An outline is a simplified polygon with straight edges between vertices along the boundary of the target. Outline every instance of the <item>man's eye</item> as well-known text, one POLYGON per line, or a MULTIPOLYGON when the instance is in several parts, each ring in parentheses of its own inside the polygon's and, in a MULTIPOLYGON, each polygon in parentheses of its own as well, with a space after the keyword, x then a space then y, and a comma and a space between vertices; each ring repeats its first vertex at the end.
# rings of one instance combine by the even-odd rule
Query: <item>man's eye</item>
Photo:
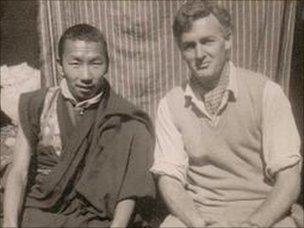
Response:
POLYGON ((71 62, 69 63, 67 64, 69 65, 74 66, 78 66, 81 65, 77 62, 71 62))
POLYGON ((182 49, 185 50, 191 49, 195 47, 195 44, 193 43, 186 43, 182 44, 182 49))
POLYGON ((216 41, 212 39, 206 39, 208 40, 203 40, 202 39, 201 44, 208 44, 206 45, 214 43, 216 41))

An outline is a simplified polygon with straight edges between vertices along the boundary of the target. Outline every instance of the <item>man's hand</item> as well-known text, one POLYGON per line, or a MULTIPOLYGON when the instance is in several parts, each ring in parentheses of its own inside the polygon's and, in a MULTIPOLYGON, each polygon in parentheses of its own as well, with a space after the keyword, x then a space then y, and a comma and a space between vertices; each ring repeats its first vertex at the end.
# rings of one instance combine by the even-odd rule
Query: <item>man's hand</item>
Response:
POLYGON ((197 228, 202 227, 206 227, 207 225, 206 221, 202 218, 200 217, 199 217, 193 220, 193 227, 199 227, 197 228))
POLYGON ((300 190, 300 179, 299 164, 290 167, 285 169, 278 172, 276 178, 276 182, 273 189, 271 193, 261 206, 246 220, 251 221, 255 224, 260 224, 260 227, 269 227, 273 225, 276 221, 280 221, 286 214, 290 209, 292 205, 296 200, 299 194, 300 190))
POLYGON ((225 227, 240 228, 257 228, 261 227, 256 224, 252 223, 248 221, 241 222, 227 221, 222 221, 220 222, 213 223, 207 226, 209 228, 209 227, 211 228, 212 227, 217 228, 215 227, 221 228, 225 227))
POLYGON ((238 227, 245 228, 257 228, 261 227, 257 224, 249 221, 245 221, 239 224, 241 225, 238 227))
POLYGON ((162 195, 172 215, 176 216, 178 219, 188 227, 206 227, 210 224, 212 224, 212 221, 210 221, 206 218, 203 217, 196 207, 193 200, 186 191, 185 188, 180 181, 169 176, 164 175, 159 178, 159 188, 162 195))

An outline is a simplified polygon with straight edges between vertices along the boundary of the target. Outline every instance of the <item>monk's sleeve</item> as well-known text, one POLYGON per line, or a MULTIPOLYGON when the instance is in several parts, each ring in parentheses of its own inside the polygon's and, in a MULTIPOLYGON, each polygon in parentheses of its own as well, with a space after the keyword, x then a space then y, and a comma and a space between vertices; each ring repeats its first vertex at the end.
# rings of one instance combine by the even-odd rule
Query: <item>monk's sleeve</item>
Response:
POLYGON ((46 90, 37 90, 39 91, 30 92, 22 94, 21 95, 19 101, 19 123, 26 137, 32 148, 34 148, 34 145, 37 143, 40 125, 39 121, 41 112, 42 112, 44 98, 46 93, 46 90))
POLYGON ((152 164, 154 144, 153 136, 149 132, 144 125, 145 124, 135 123, 135 125, 132 129, 133 135, 129 153, 129 159, 121 188, 119 194, 118 201, 129 198, 154 197, 154 183, 151 175, 149 169, 152 164))

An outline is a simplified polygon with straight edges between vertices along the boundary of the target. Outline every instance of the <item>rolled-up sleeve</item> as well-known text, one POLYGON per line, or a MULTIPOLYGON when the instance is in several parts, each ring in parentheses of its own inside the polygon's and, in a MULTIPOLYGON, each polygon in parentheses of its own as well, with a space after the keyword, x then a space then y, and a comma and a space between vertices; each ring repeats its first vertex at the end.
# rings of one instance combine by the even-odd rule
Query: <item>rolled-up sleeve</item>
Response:
POLYGON ((300 139, 296 125, 293 116, 290 104, 288 99, 285 95, 280 86, 270 81, 265 86, 263 97, 263 112, 262 121, 263 143, 263 153, 266 165, 266 174, 268 178, 273 179, 274 175, 281 170, 295 165, 302 161, 300 150, 300 139))
POLYGON ((158 108, 156 121, 155 126, 156 138, 156 142, 154 154, 154 163, 150 171, 158 176, 163 175, 167 175, 180 181, 184 186, 186 183, 186 177, 188 166, 188 157, 184 149, 184 146, 181 134, 180 133, 175 125, 165 97, 160 102, 158 108))

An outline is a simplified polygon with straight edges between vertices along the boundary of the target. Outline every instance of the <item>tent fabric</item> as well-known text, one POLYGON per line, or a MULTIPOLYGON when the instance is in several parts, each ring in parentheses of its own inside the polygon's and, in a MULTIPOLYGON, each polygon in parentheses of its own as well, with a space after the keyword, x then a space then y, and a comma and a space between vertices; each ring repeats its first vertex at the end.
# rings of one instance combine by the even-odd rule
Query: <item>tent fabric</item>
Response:
MULTIPOLYGON (((179 85, 188 77, 189 71, 182 59, 175 43, 171 27, 173 23, 174 16, 179 8, 185 1, 161 0, 146 1, 142 0, 106 1, 90 0, 77 1, 61 0, 39 0, 39 25, 42 71, 42 86, 57 85, 60 79, 56 73, 56 50, 59 38, 65 29, 77 23, 89 23, 99 28, 105 35, 108 45, 110 60, 110 69, 107 76, 114 89, 120 94, 146 111, 153 117, 160 99, 170 89, 174 86, 179 85)), ((222 0, 217 2, 228 10, 231 14, 234 27, 231 57, 236 65, 262 73, 280 84, 288 95, 291 56, 294 30, 296 1, 262 1, 258 0, 244 1, 230 1, 222 0)))

